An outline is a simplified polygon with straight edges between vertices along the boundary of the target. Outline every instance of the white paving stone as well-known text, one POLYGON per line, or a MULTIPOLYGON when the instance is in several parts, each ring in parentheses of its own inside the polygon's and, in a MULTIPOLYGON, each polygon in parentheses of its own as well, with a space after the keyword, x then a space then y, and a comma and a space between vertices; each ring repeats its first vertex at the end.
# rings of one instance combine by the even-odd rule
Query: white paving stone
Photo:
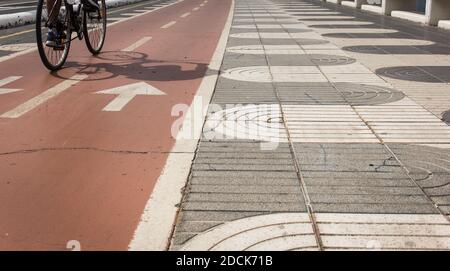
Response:
POLYGON ((247 45, 245 46, 236 46, 227 48, 227 52, 237 53, 242 54, 251 54, 262 55, 266 54, 270 55, 277 54, 291 54, 296 55, 301 54, 305 54, 305 52, 300 46, 296 45, 264 45, 266 46, 258 45, 247 45))
POLYGON ((257 216, 236 220, 213 228, 195 237, 186 243, 181 249, 186 251, 195 250, 216 250, 220 251, 229 250, 239 251, 246 250, 289 250, 295 248, 306 248, 313 247, 317 248, 317 244, 314 236, 314 232, 307 213, 279 213, 275 214, 257 216), (286 240, 291 237, 294 237, 288 241, 286 240))
POLYGON ((399 102, 389 104, 376 106, 356 106, 355 109, 361 116, 372 128, 375 132, 384 142, 401 143, 450 143, 450 126, 446 125, 437 117, 410 99, 405 98, 399 102))

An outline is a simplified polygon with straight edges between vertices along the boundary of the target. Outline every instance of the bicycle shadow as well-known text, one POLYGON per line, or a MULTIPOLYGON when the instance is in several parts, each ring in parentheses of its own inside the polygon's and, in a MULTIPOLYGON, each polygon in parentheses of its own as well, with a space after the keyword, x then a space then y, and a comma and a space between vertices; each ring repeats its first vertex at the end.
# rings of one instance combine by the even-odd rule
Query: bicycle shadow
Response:
POLYGON ((150 60, 148 54, 137 52, 107 51, 93 57, 86 58, 86 61, 81 60, 75 61, 68 61, 62 70, 51 73, 55 76, 64 79, 70 78, 74 72, 78 74, 85 74, 89 76, 82 81, 100 81, 115 78, 120 76, 135 80, 144 81, 182 81, 202 78, 208 72, 208 64, 196 62, 173 60, 175 61, 165 60, 150 60))

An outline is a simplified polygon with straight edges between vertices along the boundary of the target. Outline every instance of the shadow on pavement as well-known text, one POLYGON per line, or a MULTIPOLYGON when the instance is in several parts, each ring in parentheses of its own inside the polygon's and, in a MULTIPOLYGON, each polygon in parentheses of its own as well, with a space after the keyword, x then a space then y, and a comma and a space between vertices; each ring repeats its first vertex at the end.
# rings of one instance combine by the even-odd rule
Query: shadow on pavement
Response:
POLYGON ((448 124, 450 125, 450 110, 449 110, 445 112, 444 113, 442 117, 442 120, 448 124))
POLYGON ((175 61, 150 60, 147 54, 136 52, 109 51, 101 54, 95 57, 89 57, 86 62, 72 62, 68 61, 65 68, 53 74, 58 77, 65 79, 70 78, 68 70, 74 71, 90 76, 83 81, 95 81, 109 79, 121 76, 136 80, 149 81, 178 81, 189 80, 203 77, 208 69, 208 64, 202 63, 173 60, 175 61))
POLYGON ((446 46, 436 45, 416 45, 412 46, 392 45, 379 45, 375 46, 367 45, 359 46, 346 46, 341 49, 352 52, 372 54, 406 54, 404 55, 411 54, 445 54, 450 55, 450 47, 446 46))
POLYGON ((401 80, 421 82, 434 83, 450 83, 450 66, 397 66, 395 67, 390 67, 377 69, 375 72, 379 75, 401 80))

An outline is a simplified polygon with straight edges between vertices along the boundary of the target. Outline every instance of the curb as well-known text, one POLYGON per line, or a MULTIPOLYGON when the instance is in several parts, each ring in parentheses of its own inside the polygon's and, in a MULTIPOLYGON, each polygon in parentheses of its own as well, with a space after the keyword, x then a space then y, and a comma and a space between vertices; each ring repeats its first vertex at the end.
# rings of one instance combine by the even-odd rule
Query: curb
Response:
MULTIPOLYGON (((0 29, 4 29, 21 26, 34 23, 36 15, 36 11, 31 11, 27 12, 21 12, 17 13, 0 15, 0 29)), ((147 1, 145 0, 107 0, 106 3, 107 8, 114 7, 118 7, 140 2, 147 1)))

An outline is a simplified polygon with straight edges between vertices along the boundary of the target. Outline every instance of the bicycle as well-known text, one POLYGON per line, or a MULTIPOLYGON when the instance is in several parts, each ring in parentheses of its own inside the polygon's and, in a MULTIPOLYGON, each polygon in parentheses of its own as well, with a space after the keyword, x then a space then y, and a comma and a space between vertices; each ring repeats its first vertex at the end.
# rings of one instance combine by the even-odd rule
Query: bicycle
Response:
POLYGON ((71 41, 78 38, 80 40, 85 39, 86 46, 92 55, 96 55, 100 53, 105 41, 106 31, 106 7, 105 0, 98 0, 98 4, 99 8, 95 7, 87 7, 84 0, 64 0, 59 11, 57 22, 58 31, 61 35, 61 41, 59 46, 50 47, 45 44, 48 27, 49 27, 46 0, 38 0, 36 16, 36 41, 40 57, 45 67, 52 71, 60 69, 65 63, 70 49, 71 41))

